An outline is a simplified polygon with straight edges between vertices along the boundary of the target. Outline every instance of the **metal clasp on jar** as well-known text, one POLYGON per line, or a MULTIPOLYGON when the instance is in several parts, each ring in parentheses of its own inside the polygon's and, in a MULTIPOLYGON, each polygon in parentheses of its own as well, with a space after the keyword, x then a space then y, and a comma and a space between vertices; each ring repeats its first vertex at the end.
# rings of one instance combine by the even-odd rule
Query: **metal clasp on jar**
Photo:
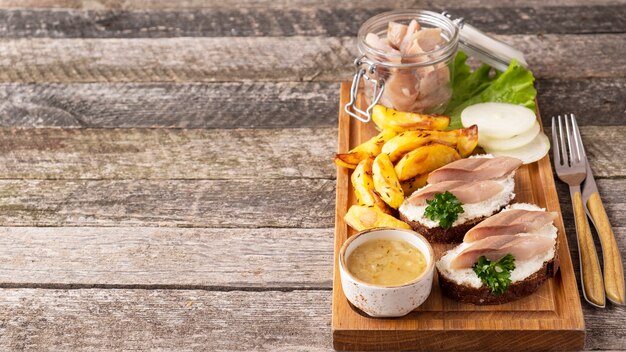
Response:
POLYGON ((381 77, 377 80, 369 76, 368 73, 373 76, 375 74, 376 64, 363 55, 354 61, 357 71, 353 79, 350 91, 350 100, 344 107, 345 112, 362 122, 366 123, 370 121, 373 107, 378 103, 382 96, 384 89, 384 81, 381 77), (362 110, 357 107, 356 104, 360 82, 363 77, 365 81, 369 81, 374 85, 373 100, 366 110, 362 110))

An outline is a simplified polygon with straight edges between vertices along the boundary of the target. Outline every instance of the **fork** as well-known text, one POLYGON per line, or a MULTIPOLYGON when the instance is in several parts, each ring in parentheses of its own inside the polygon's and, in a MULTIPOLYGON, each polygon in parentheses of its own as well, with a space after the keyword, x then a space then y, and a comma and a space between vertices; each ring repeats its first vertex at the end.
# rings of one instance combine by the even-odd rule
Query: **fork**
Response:
POLYGON ((557 175, 562 181, 568 183, 573 206, 579 253, 582 291, 586 301, 597 307, 605 308, 605 294, 602 275, 598 257, 583 204, 580 185, 586 178, 587 161, 580 134, 574 114, 565 114, 564 116, 552 117, 552 131, 554 164, 557 175))

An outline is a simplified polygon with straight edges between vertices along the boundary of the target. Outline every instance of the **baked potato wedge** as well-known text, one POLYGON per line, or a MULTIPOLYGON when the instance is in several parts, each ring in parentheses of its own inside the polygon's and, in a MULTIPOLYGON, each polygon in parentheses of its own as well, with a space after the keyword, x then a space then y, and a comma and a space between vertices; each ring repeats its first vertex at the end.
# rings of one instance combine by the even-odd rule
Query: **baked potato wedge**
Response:
POLYGON ((391 130, 383 130, 378 134, 367 141, 357 146, 348 152, 349 153, 336 154, 335 161, 337 165, 353 169, 363 160, 369 158, 373 158, 380 154, 382 147, 387 141, 396 136, 397 133, 391 130))
POLYGON ((472 125, 472 126, 465 128, 455 130, 458 135, 457 139, 456 148, 463 159, 467 157, 473 153, 478 143, 478 125, 472 125))
POLYGON ((336 165, 344 167, 350 169, 355 169, 359 162, 368 158, 375 157, 369 153, 363 152, 358 152, 349 151, 351 152, 340 154, 336 154, 334 161, 336 165))
POLYGON ((448 145, 457 149, 461 157, 466 157, 472 153, 478 142, 478 138, 477 125, 471 127, 448 131, 430 131, 424 130, 408 131, 402 132, 385 143, 382 148, 381 152, 388 154, 392 162, 396 162, 402 158, 405 154, 427 144, 436 143, 448 145))
POLYGON ((352 205, 344 217, 344 219, 349 226, 358 231, 360 231, 372 228, 385 227, 411 229, 411 227, 406 223, 397 219, 391 215, 385 213, 376 207, 371 207, 360 205, 352 205))
MULTIPOLYGON (((461 158, 460 154, 453 148, 447 145, 436 143, 420 147, 404 155, 396 165, 395 170, 397 176, 400 181, 406 181, 418 175, 426 174, 453 161, 457 160, 461 158)), ((388 154, 379 154, 383 156, 388 154)))
POLYGON ((372 168, 374 187, 380 198, 392 208, 397 209, 401 205, 404 200, 404 194, 396 174, 394 167, 387 154, 380 154, 374 159, 372 168))
POLYGON ((439 115, 430 115, 417 113, 396 111, 396 110, 380 105, 376 105, 372 111, 372 118, 374 122, 380 130, 389 129, 398 132, 423 129, 430 130, 445 130, 448 128, 450 121, 450 117, 439 115))
POLYGON ((428 172, 427 174, 419 175, 405 181, 401 182, 401 186, 405 195, 405 196, 409 196, 418 189, 425 186, 427 183, 427 179, 429 175, 428 172))
POLYGON ((372 173, 372 169, 374 158, 368 158, 361 161, 354 170, 351 176, 351 181, 358 204, 366 206, 374 206, 386 213, 391 213, 391 210, 387 204, 382 200, 375 190, 372 173))

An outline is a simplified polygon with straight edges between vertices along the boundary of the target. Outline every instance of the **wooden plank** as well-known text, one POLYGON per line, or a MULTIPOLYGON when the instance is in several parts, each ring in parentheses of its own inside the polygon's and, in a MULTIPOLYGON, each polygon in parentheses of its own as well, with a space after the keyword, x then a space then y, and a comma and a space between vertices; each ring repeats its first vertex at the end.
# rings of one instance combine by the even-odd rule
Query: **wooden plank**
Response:
MULTIPOLYGON (((390 9, 379 6, 375 8, 344 9, 314 8, 277 9, 259 8, 235 8, 176 11, 144 11, 94 10, 36 10, 22 9, 0 10, 0 37, 5 38, 154 38, 177 37, 230 37, 253 36, 356 36, 360 25, 372 16, 390 9)), ((469 19, 473 25, 482 30, 502 34, 523 34, 548 33, 571 34, 606 33, 626 33, 626 21, 622 15, 626 9, 626 5, 610 5, 606 6, 507 7, 497 7, 486 10, 482 8, 454 8, 447 6, 432 9, 440 11, 444 9, 457 16, 469 19)))
MULTIPOLYGON (((253 292, 220 292, 200 290, 136 290, 122 289, 114 290, 80 289, 73 290, 1 289, 0 294, 0 320, 3 332, 0 336, 0 348, 8 350, 30 349, 35 350, 134 350, 157 349, 194 349, 218 351, 236 350, 299 351, 332 351, 329 322, 331 313, 328 308, 331 298, 331 291, 253 292)), ((596 350, 626 350, 626 328, 623 323, 626 307, 612 306, 602 310, 584 306, 587 332, 586 348, 596 350)))
MULTIPOLYGON (((376 0, 352 1, 312 0, 244 0, 225 1, 213 0, 185 0, 174 3, 168 0, 36 0, 0 0, 0 8, 66 8, 89 9, 162 10, 221 8, 235 8, 239 7, 262 8, 301 8, 306 7, 335 8, 345 8, 354 9, 380 7, 381 2, 376 0)), ((432 0, 392 0, 384 2, 386 7, 403 9, 408 8, 428 8, 441 6, 460 7, 494 7, 501 6, 502 2, 498 0, 448 0, 444 1, 432 0)), ((507 6, 513 7, 528 6, 577 6, 581 5, 581 0, 553 0, 549 2, 538 0, 516 0, 507 2, 507 6)), ((594 0, 593 4, 597 6, 606 5, 623 4, 622 0, 594 0)))
POLYGON ((335 180, 303 179, 288 180, 266 179, 249 179, 245 180, 177 180, 161 181, 141 180, 107 181, 64 181, 0 180, 0 226, 142 226, 244 228, 273 227, 323 228, 332 227, 335 184, 335 180))
MULTIPOLYGON (((156 180, 179 179, 228 179, 311 178, 332 179, 336 176, 332 157, 337 149, 336 128, 314 128, 228 130, 130 129, 43 129, 0 129, 0 179, 147 179, 156 180)), ((626 177, 626 166, 623 162, 626 152, 617 141, 626 140, 626 126, 581 126, 581 132, 595 177, 626 177)))
MULTIPOLYGON (((195 227, 293 227, 324 228, 334 226, 333 200, 335 180, 287 180, 271 179, 265 180, 243 179, 239 180, 65 180, 0 180, 0 226, 162 226, 195 227)), ((617 227, 626 227, 626 203, 622 196, 626 190, 626 179, 598 179, 597 183, 611 223, 617 227)), ((571 211, 567 188, 557 180, 557 186, 566 224, 573 219, 568 215, 571 211)))
POLYGON ((296 127, 336 127, 339 83, 330 82, 262 82, 246 83, 235 82, 229 83, 194 84, 114 84, 104 83, 59 85, 55 84, 0 84, 0 127, 165 127, 188 128, 273 128, 296 127))
POLYGON ((537 97, 541 112, 544 117, 544 127, 550 126, 550 117, 569 112, 576 113, 578 124, 597 125, 622 125, 626 116, 626 79, 593 79, 571 80, 549 79, 537 79, 536 86, 538 93, 537 97))
MULTIPOLYGON (((145 228, 21 228, 0 228, 0 256, 4 264, 0 271, 0 287, 49 287, 164 288, 185 288, 220 289, 229 287, 237 289, 252 288, 288 288, 293 287, 330 288, 332 229, 187 229, 145 228), (230 248, 237 256, 223 255, 223 248, 230 248), (254 247, 247 241, 254 237, 254 247)), ((626 227, 614 227, 621 254, 626 256, 626 227)), ((572 224, 566 227, 569 243, 575 243, 575 232, 572 224)), ((573 265, 578 276, 577 249, 572 245, 573 265)))
POLYGON ((192 288, 210 290, 264 288, 280 289, 299 288, 330 288, 332 284, 332 239, 333 233, 331 229, 284 229, 270 228, 248 229, 183 229, 161 228, 32 228, 28 227, 0 228, 0 257, 3 264, 0 270, 0 287, 17 287, 72 288, 81 287, 120 288, 192 288))
POLYGON ((580 129, 587 155, 594 172, 595 177, 626 177, 626 168, 623 161, 625 156, 622 156, 623 150, 623 141, 626 140, 626 126, 597 127, 595 126, 585 126, 580 129))
MULTIPOLYGON (((0 52, 5 53, 0 59, 0 82, 32 83, 57 82, 143 82, 157 81, 178 82, 205 82, 234 81, 250 79, 261 81, 282 81, 337 80, 350 77, 354 70, 351 64, 356 55, 355 38, 350 37, 332 38, 310 37, 272 37, 238 38, 165 38, 157 40, 145 39, 8 39, 0 40, 0 52)), ((626 77, 626 60, 619 46, 613 44, 626 40, 626 34, 601 34, 597 35, 524 35, 498 36, 525 52, 536 76, 542 78, 626 77)))
POLYGON ((0 179, 42 178, 47 179, 233 179, 253 178, 259 180, 274 178, 332 178, 336 169, 331 159, 336 149, 335 128, 299 129, 232 129, 228 130, 176 129, 0 129, 0 179))
POLYGON ((319 76, 334 80, 342 73, 347 74, 351 69, 348 63, 354 59, 356 53, 345 48, 355 48, 352 38, 328 38, 312 37, 262 38, 165 38, 157 40, 145 39, 53 39, 0 40, 0 52, 6 53, 0 59, 0 82, 24 82, 31 83, 54 82, 145 82, 156 81, 179 82, 205 82, 249 80, 285 80, 290 81, 311 80, 319 76))
POLYGON ((2 333, 0 337, 0 349, 7 350, 143 350, 147 349, 228 351, 237 350, 265 350, 269 351, 302 349, 319 351, 330 350, 330 345, 327 307, 330 301, 330 291, 258 292, 217 292, 198 290, 58 290, 6 289, 0 291, 0 318, 2 333))
POLYGON ((626 350, 626 329, 623 323, 623 318, 626 314, 626 308, 623 306, 612 305, 605 309, 598 309, 584 304, 584 310, 586 329, 587 333, 586 338, 585 348, 589 350, 609 350, 622 351, 626 350))
MULTIPOLYGON (((0 127, 154 127, 201 128, 239 128, 336 127, 337 121, 339 84, 332 82, 261 82, 247 83, 234 82, 228 83, 194 84, 128 84, 124 83, 52 84, 0 84, 0 127)), ((621 78, 572 80, 542 79, 537 80, 538 98, 544 116, 549 117, 567 111, 576 112, 580 125, 620 125, 625 118, 626 106, 626 79, 621 78)), ((549 126, 550 121, 547 117, 544 126, 549 126)))

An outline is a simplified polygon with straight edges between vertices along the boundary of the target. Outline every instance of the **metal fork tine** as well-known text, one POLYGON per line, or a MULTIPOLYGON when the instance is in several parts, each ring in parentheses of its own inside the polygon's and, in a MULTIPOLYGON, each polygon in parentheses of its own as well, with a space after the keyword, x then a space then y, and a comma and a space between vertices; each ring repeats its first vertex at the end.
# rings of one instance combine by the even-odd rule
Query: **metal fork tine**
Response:
POLYGON ((574 130, 573 128, 571 116, 567 113, 565 116, 566 124, 567 128, 568 127, 567 133, 568 143, 570 149, 571 161, 572 166, 578 163, 578 157, 577 148, 574 130))
POLYGON ((570 114, 568 120, 570 121, 571 131, 571 144, 573 160, 573 164, 577 164, 581 162, 581 156, 579 138, 575 126, 575 118, 573 114, 570 114))
POLYGON ((568 151, 569 165, 572 166, 576 163, 573 146, 572 147, 572 142, 573 138, 569 118, 568 120, 567 115, 565 115, 564 118, 565 122, 566 134, 567 147, 568 151))
POLYGON ((561 165, 560 146, 558 142, 558 135, 556 122, 556 118, 554 115, 552 118, 552 138, 553 142, 552 145, 553 153, 553 157, 555 165, 561 165))
POLYGON ((577 121, 574 114, 571 114, 572 122, 574 130, 575 141, 576 141, 580 161, 582 162, 586 160, 586 154, 579 129, 578 124, 577 126, 577 121))
POLYGON ((560 141, 559 145, 561 149, 562 163, 562 165, 568 166, 569 164, 568 157, 564 135, 564 130, 561 115, 558 115, 558 119, 559 133, 560 141))

